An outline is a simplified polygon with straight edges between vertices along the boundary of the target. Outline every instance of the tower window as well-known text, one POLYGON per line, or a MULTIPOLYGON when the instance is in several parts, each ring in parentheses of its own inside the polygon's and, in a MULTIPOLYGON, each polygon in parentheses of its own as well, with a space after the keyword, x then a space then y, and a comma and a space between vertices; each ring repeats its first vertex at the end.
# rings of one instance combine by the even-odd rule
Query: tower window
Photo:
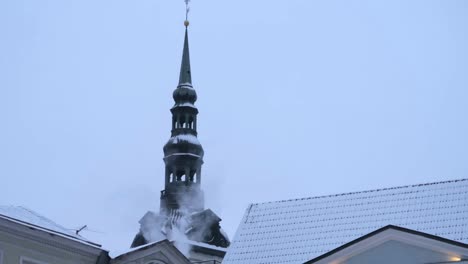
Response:
POLYGON ((186 180, 186 176, 184 171, 178 171, 176 174, 176 179, 174 180, 179 181, 184 181, 186 180))
POLYGON ((193 116, 190 116, 188 122, 189 123, 188 126, 190 129, 194 129, 194 120, 193 116))
POLYGON ((196 182, 196 170, 192 170, 194 169, 190 170, 189 174, 189 178, 187 179, 191 182, 196 182))

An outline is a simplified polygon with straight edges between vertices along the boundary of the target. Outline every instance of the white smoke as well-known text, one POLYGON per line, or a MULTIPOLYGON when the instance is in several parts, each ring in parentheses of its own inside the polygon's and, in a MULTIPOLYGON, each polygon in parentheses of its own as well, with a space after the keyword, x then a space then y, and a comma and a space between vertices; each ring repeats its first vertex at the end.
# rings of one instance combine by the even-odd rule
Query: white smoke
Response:
MULTIPOLYGON (((191 224, 188 220, 188 216, 189 214, 187 208, 182 206, 180 209, 171 211, 170 215, 167 216, 168 225, 168 229, 167 238, 171 241, 173 241, 175 247, 183 254, 187 257, 189 257, 192 246, 188 243, 189 239, 186 234, 189 229, 191 228, 191 224)), ((178 196, 177 198, 180 205, 185 205, 190 202, 188 197, 190 196, 187 191, 183 194, 178 196)))
POLYGON ((163 225, 164 220, 163 219, 160 215, 155 213, 151 211, 148 211, 143 217, 140 221, 140 230, 144 237, 146 241, 150 242, 154 242, 159 241, 165 239, 165 237, 162 231, 161 227, 165 225, 163 225))
POLYGON ((188 239, 184 231, 188 228, 186 223, 187 222, 182 219, 180 219, 174 226, 173 224, 170 234, 168 234, 168 238, 169 240, 174 242, 174 246, 183 254, 187 257, 189 257, 191 249, 191 245, 187 243, 188 239))

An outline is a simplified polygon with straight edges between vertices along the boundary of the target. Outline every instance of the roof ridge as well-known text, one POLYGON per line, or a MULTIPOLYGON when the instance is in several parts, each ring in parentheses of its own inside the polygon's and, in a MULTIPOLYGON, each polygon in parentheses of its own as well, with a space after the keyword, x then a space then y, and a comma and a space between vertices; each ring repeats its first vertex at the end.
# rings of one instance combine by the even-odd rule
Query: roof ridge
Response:
POLYGON ((433 182, 417 184, 398 186, 383 188, 366 190, 362 191, 349 192, 334 194, 326 195, 314 196, 299 198, 288 199, 273 201, 254 203, 251 205, 260 205, 267 204, 280 203, 292 201, 317 199, 331 197, 335 197, 356 194, 376 192, 399 189, 419 187, 424 186, 442 184, 457 182, 462 181, 468 181, 468 178, 462 178, 460 179, 448 180, 436 182, 433 182))

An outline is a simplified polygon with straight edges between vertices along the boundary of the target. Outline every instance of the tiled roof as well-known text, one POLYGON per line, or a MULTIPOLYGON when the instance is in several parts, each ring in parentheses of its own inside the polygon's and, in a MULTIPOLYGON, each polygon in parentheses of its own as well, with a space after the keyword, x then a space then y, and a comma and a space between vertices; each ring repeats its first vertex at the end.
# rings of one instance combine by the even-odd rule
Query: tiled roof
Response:
POLYGON ((457 180, 399 187, 333 195, 255 204, 248 207, 240 225, 224 259, 223 264, 301 263, 314 258, 373 231, 388 225, 395 225, 419 231, 464 243, 468 243, 468 179, 457 180))
POLYGON ((39 230, 61 236, 75 241, 95 247, 101 247, 97 244, 87 240, 81 236, 75 233, 71 230, 63 227, 51 220, 27 208, 20 206, 0 206, 0 217, 7 220, 39 230))

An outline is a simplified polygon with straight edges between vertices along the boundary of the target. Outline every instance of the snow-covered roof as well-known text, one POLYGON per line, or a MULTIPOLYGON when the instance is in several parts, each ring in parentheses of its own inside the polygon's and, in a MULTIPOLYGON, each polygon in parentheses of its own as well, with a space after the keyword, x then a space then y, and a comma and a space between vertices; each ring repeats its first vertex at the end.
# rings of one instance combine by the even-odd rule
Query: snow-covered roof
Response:
POLYGON ((373 231, 388 225, 395 225, 438 236, 463 243, 468 243, 468 179, 456 180, 399 187, 333 195, 255 204, 249 206, 224 259, 222 264, 303 263, 373 231))
POLYGON ((49 219, 27 208, 20 206, 4 206, 0 205, 0 219, 4 219, 26 226, 49 233, 51 233, 63 237, 91 246, 100 248, 100 245, 89 241, 77 234, 71 230, 61 226, 49 219))
POLYGON ((166 239, 162 239, 160 240, 146 244, 136 247, 123 250, 119 251, 112 251, 108 254, 113 258, 117 258, 130 253, 141 250, 141 249, 146 248, 152 247, 154 245, 163 243, 165 241, 169 241, 166 239))
POLYGON ((216 246, 201 242, 198 242, 190 240, 186 239, 188 240, 184 240, 180 242, 185 243, 186 243, 193 246, 198 246, 198 247, 210 249, 215 250, 222 252, 226 252, 228 250, 225 248, 216 246))

